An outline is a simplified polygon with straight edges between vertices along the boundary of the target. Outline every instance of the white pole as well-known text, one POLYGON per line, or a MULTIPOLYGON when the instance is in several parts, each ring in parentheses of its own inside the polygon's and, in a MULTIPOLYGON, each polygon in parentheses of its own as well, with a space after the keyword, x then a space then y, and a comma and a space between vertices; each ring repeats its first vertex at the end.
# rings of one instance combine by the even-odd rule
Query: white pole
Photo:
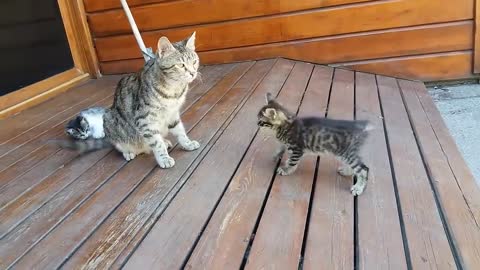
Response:
POLYGON ((146 62, 150 59, 151 55, 151 51, 147 49, 144 43, 139 31, 126 0, 120 0, 128 20, 131 26, 134 35, 139 46, 143 56, 146 62))

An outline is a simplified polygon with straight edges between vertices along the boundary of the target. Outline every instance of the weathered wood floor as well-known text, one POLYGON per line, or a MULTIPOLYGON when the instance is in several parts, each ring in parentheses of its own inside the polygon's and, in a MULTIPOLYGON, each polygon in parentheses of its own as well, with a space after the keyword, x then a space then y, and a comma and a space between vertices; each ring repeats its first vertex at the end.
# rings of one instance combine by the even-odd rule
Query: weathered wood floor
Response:
POLYGON ((152 156, 140 156, 128 163, 118 153, 107 149, 82 156, 45 144, 46 140, 62 136, 64 122, 81 109, 93 105, 110 105, 117 77, 106 77, 89 83, 0 123, 0 268, 27 269, 119 269, 344 269, 480 269, 480 192, 424 86, 420 83, 278 59, 203 67, 203 83, 194 82, 184 109, 183 119, 191 137, 201 142, 202 148, 194 152, 185 152, 176 148, 171 153, 176 160, 176 167, 168 170, 159 169, 152 156), (363 195, 355 199, 348 191, 353 180, 336 174, 337 162, 330 158, 305 158, 294 175, 286 177, 276 176, 272 156, 276 144, 270 135, 257 131, 256 113, 263 104, 265 92, 277 94, 284 105, 302 115, 315 115, 346 119, 369 119, 375 125, 364 151, 365 161, 370 167, 370 182, 363 195))

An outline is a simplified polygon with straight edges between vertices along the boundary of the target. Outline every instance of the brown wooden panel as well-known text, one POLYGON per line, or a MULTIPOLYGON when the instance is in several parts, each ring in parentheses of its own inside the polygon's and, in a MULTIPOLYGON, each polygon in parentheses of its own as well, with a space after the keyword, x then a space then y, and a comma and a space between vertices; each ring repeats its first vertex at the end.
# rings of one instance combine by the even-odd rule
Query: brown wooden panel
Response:
MULTIPOLYGON (((437 137, 422 106, 416 93, 419 88, 423 90, 425 87, 423 83, 400 80, 399 82, 403 95, 405 104, 425 162, 427 167, 441 207, 444 213, 447 226, 452 235, 454 244, 460 257, 460 262, 464 269, 474 269, 480 265, 480 254, 476 251, 480 250, 480 241, 479 218, 466 201, 460 185, 458 184, 454 174, 451 169, 448 158, 445 154, 438 140, 432 139, 437 137)), ((479 188, 475 184, 471 186, 476 194, 480 192, 479 188)))
MULTIPOLYGON (((305 224, 306 224, 311 191, 312 189, 316 166, 316 156, 303 157, 295 174, 288 176, 275 176, 264 210, 260 219, 259 226, 255 234, 245 269, 298 269, 304 235, 305 224)), ((302 98, 313 70, 313 65, 304 63, 296 63, 294 68, 283 88, 278 99, 282 104, 292 112, 297 112, 299 106, 313 112, 311 107, 326 103, 328 99, 316 101, 316 99, 302 102, 302 98)), ((275 169, 275 165, 269 167, 275 169)), ((272 156, 275 152, 270 152, 272 156)))
MULTIPOLYGON (((354 196, 349 192, 353 182, 351 177, 342 177, 337 172, 340 163, 330 156, 320 157, 320 159, 310 216, 310 222, 305 247, 304 262, 304 269, 354 269, 354 196)), ((327 117, 331 118, 352 120, 354 113, 354 72, 338 69, 334 72, 327 117)), ((365 194, 369 192, 367 187, 365 194)))
MULTIPOLYGON (((433 2, 428 0, 404 0, 402 1, 381 1, 375 4, 354 5, 343 8, 324 9, 306 12, 289 13, 285 15, 273 16, 231 22, 219 23, 150 32, 146 32, 143 36, 147 46, 154 47, 160 36, 165 35, 174 40, 180 40, 190 35, 193 31, 197 31, 197 50, 201 51, 269 43, 323 36, 343 34, 354 32, 367 31, 414 25, 473 19, 473 0, 462 0, 454 5, 448 0, 441 0, 433 2), (345 18, 353 17, 358 23, 345 23, 345 18), (311 27, 317 25, 322 27, 311 27)), ((132 35, 116 36, 96 39, 97 52, 101 61, 108 61, 124 59, 141 58, 135 39, 132 35)))
MULTIPOLYGON (((380 58, 454 51, 472 49, 472 37, 473 25, 472 21, 459 22, 393 29, 369 32, 364 34, 351 34, 329 37, 251 46, 239 48, 216 50, 198 53, 203 64, 210 64, 243 61, 250 59, 264 59, 278 57, 282 57, 322 64, 345 62, 380 58), (440 39, 439 36, 448 36, 448 39, 440 39), (375 44, 375 46, 365 46, 365 44, 375 44)), ((114 74, 132 72, 141 67, 144 62, 143 58, 114 61, 100 63, 103 74, 114 74)))
POLYGON ((418 149, 416 140, 411 128, 411 124, 403 103, 397 81, 393 78, 377 76, 377 79, 384 116, 386 131, 390 148, 392 166, 396 183, 406 238, 408 246, 410 261, 413 269, 433 268, 437 269, 451 269, 455 267, 455 262, 439 211, 436 204, 433 192, 418 149))
POLYGON ((408 79, 413 79, 425 81, 435 81, 465 78, 472 78, 472 52, 470 51, 462 51, 460 52, 429 54, 420 56, 402 57, 378 60, 360 62, 343 64, 336 66, 344 66, 359 71, 403 78, 408 79))
POLYGON ((403 242, 394 186, 385 136, 383 123, 376 82, 375 75, 356 72, 355 89, 356 97, 355 106, 357 119, 368 120, 374 128, 370 133, 361 154, 364 161, 370 169, 367 188, 357 201, 357 207, 358 267, 363 270, 407 269, 405 252, 403 242))
MULTIPOLYGON (((194 1, 171 1, 153 5, 147 5, 131 9, 137 25, 141 31, 149 31, 176 27, 181 26, 194 25, 262 16, 319 8, 334 5, 349 3, 367 2, 372 0, 338 0, 334 1, 314 0, 290 1, 267 0, 263 1, 223 0, 221 3, 216 0, 198 0, 194 1)), ((122 8, 111 12, 90 14, 88 17, 93 34, 97 37, 131 33, 131 28, 122 8)))

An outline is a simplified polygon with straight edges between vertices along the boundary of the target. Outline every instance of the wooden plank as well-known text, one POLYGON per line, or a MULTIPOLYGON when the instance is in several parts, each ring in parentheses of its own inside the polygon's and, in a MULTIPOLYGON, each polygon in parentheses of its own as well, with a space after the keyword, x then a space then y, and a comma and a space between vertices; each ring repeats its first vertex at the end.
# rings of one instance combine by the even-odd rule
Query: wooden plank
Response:
MULTIPOLYGON (((136 183, 135 186, 141 183, 143 178, 157 168, 155 158, 150 157, 146 159, 130 162, 115 176, 92 196, 93 197, 79 208, 41 242, 36 246, 19 262, 18 266, 35 264, 41 263, 43 267, 48 268, 57 267, 63 263, 65 259, 70 257, 71 253, 75 251, 118 206, 134 189, 125 190, 121 183, 126 181, 136 183), (61 239, 63 244, 62 248, 48 251, 49 257, 54 252, 56 258, 44 263, 42 261, 44 247, 49 247, 61 239), (125 178, 123 174, 132 174, 130 173, 141 174, 141 178, 125 178), (81 224, 82 232, 71 228, 81 224), (101 203, 103 207, 99 209, 97 203, 101 203), (112 197, 119 197, 113 201, 112 197)), ((208 145, 209 140, 213 137, 242 99, 231 99, 229 103, 224 103, 220 106, 214 105, 224 98, 224 92, 230 92, 231 87, 226 87, 220 87, 215 91, 206 95, 185 113, 184 118, 188 120, 187 125, 187 131, 194 126, 202 136, 194 138, 204 145, 193 154, 185 151, 174 152, 172 156, 181 161, 183 156, 192 161, 201 154, 208 145), (207 123, 202 121, 210 118, 205 115, 214 113, 217 118, 207 123)), ((157 170, 173 174, 173 177, 181 177, 190 164, 181 163, 176 165, 176 170, 157 170)), ((136 212, 143 202, 133 206, 135 212, 145 219, 150 215, 144 216, 140 212, 136 212)), ((247 96, 249 89, 243 92, 238 92, 247 96)), ((261 76, 260 70, 256 69, 254 71, 261 76)), ((268 65, 268 63, 259 63, 259 66, 268 65)), ((128 223, 129 227, 135 223, 128 223)), ((242 75, 237 73, 237 78, 242 75)), ((235 80, 230 82, 232 86, 235 80)), ((250 84, 256 84, 253 80, 250 84)), ((118 233, 123 234, 124 230, 118 233)))
MULTIPOLYGON (((76 153, 66 150, 62 150, 40 164, 25 174, 15 178, 15 173, 25 166, 15 166, 12 170, 8 170, 0 176, 0 183, 2 183, 0 205, 3 206, 10 202, 10 205, 4 209, 0 210, 0 214, 4 210, 9 218, 5 219, 1 228, 7 229, 9 223, 13 223, 17 222, 25 217, 18 213, 29 213, 28 211, 43 204, 43 202, 48 201, 48 197, 41 196, 41 194, 48 195, 48 192, 56 192, 67 182, 72 181, 77 177, 74 177, 75 173, 68 171, 64 166, 66 163, 67 169, 71 164, 68 163, 77 156, 76 153), (29 191, 15 201, 9 202, 19 194, 27 189, 29 191), (63 181, 52 181, 52 178, 56 178, 57 173, 61 176, 63 181), (31 196, 34 194, 39 197, 40 202, 34 201, 31 196), (18 215, 10 215, 15 212, 18 215), (14 220, 10 222, 9 217, 14 220), (34 186, 41 181, 38 186, 34 186), (22 203, 15 203, 18 201, 22 203)), ((191 90, 187 98, 183 112, 187 109, 199 99, 226 74, 235 66, 234 65, 222 65, 214 68, 205 70, 219 73, 217 74, 205 77, 204 84, 194 86, 191 90)), ((36 153, 33 158, 28 159, 37 162, 41 160, 36 153)), ((83 164, 82 168, 87 168, 93 165, 83 164)), ((47 147, 47 151, 56 151, 51 149, 47 147)), ((5 232, 0 230, 0 236, 5 232)))
POLYGON ((65 94, 63 94, 42 103, 30 109, 6 119, 0 120, 0 124, 2 125, 2 131, 0 134, 0 144, 2 145, 9 140, 50 119, 58 114, 91 96, 98 92, 105 91, 113 91, 115 85, 119 77, 120 76, 110 76, 100 79, 102 80, 91 81, 83 85, 72 88, 72 90, 65 94))
MULTIPOLYGON (((341 164, 332 157, 322 157, 320 159, 311 210, 309 227, 306 240, 303 264, 305 269, 354 269, 354 216, 354 198, 350 192, 353 179, 340 176, 336 171, 341 164)), ((354 99, 354 72, 336 69, 334 73, 327 116, 336 119, 353 119, 354 99)))
MULTIPOLYGON (((58 138, 63 136, 63 126, 57 124, 56 128, 40 136, 39 139, 26 144, 26 147, 21 147, 20 151, 15 151, 0 158, 3 167, 4 160, 6 165, 2 170, 0 176, 0 208, 32 186, 40 182, 49 175, 77 156, 76 152, 65 150, 61 151, 60 147, 53 145, 46 145, 45 140, 49 139, 58 138), (30 153, 29 151, 25 156, 19 155, 25 150, 36 147, 36 144, 39 148, 30 153), (51 137, 48 135, 54 135, 51 137)), ((112 97, 108 98, 93 105, 105 106, 111 103, 112 97)))
MULTIPOLYGON (((232 22, 217 23, 147 32, 142 35, 147 46, 155 47, 159 38, 164 35, 173 40, 181 40, 195 31, 197 35, 197 50, 202 51, 262 44, 292 40, 368 31, 426 24, 473 19, 473 0, 462 0, 454 5, 448 0, 439 0, 434 2, 427 0, 405 0, 403 1, 381 1, 370 4, 355 5, 342 8, 323 9, 306 12, 289 13, 284 15, 271 16, 232 22), (344 19, 353 16, 362 24, 346 24, 344 19), (310 27, 313 25, 322 25, 322 27, 310 27)), ((137 58, 141 57, 134 37, 130 35, 121 35, 104 38, 96 38, 95 43, 100 61, 108 61, 137 58)))
POLYGON ((458 79, 465 79, 473 77, 471 69, 472 55, 472 51, 462 51, 458 52, 431 54, 416 56, 400 57, 362 62, 347 63, 334 66, 344 66, 359 71, 389 76, 393 76, 401 78, 426 81, 436 81, 458 79))
POLYGON ((274 94, 278 93, 294 63, 284 60, 279 60, 272 70, 263 80, 241 109, 197 168, 192 174, 187 182, 172 201, 126 263, 124 269, 145 269, 152 268, 175 269, 180 268, 184 262, 201 231, 203 226, 208 220, 210 214, 214 209, 216 203, 224 191, 249 145, 257 131, 256 121, 245 121, 245 119, 255 119, 257 111, 264 102, 264 96, 268 90, 274 94), (185 204, 187 197, 190 203, 185 204), (161 247, 156 243, 162 242, 161 247), (168 260, 161 259, 169 257, 168 260))
POLYGON ((72 88, 74 86, 86 81, 87 77, 77 70, 75 69, 71 69, 36 83, 28 86, 16 91, 0 97, 0 120, 29 107, 36 105, 72 88))
POLYGON ((410 263, 413 268, 441 268, 450 269, 455 268, 455 263, 435 200, 417 145, 400 93, 397 82, 394 78, 389 78, 377 75, 377 80, 384 117, 394 173, 406 237, 408 244, 410 263))
MULTIPOLYGON (((267 58, 280 57, 322 64, 345 62, 389 57, 393 57, 472 49, 472 37, 473 25, 472 21, 464 21, 460 22, 447 23, 391 29, 387 30, 373 31, 366 33, 351 34, 268 44, 228 49, 213 50, 199 53, 201 62, 207 64, 224 63, 267 58), (448 36, 448 39, 439 39, 438 36, 448 36), (365 46, 365 44, 375 44, 375 46, 365 46), (397 46, 390 46, 393 42, 397 46)), ((130 72, 139 68, 144 62, 143 58, 105 62, 101 63, 101 69, 104 74, 114 74, 130 72)))
POLYGON ((385 135, 375 76, 370 74, 356 73, 355 84, 356 101, 355 102, 356 118, 362 120, 368 120, 375 129, 371 130, 361 154, 364 161, 370 169, 367 189, 362 196, 358 197, 357 208, 358 269, 407 269, 405 251, 399 218, 399 211, 396 200, 385 135))
POLYGON ((474 56, 473 69, 473 73, 480 73, 480 2, 479 0, 475 0, 475 8, 474 21, 475 25, 474 32, 474 47, 473 52, 474 56))
POLYGON ((90 75, 97 78, 101 76, 99 69, 98 61, 95 50, 91 33, 88 25, 84 7, 83 0, 57 0, 58 4, 70 49, 75 66, 79 70, 90 75))
MULTIPOLYGON (((294 174, 287 177, 275 176, 259 225, 253 240, 253 244, 249 253, 245 269, 258 269, 262 268, 275 269, 298 269, 300 261, 305 228, 317 161, 317 157, 310 156, 303 158, 294 174)), ((301 78, 293 77, 293 71, 289 81, 293 84, 286 84, 278 100, 291 111, 295 112, 300 105, 300 112, 309 114, 315 111, 316 107, 325 107, 328 102, 328 95, 322 95, 323 99, 309 95, 302 101, 302 96, 305 90, 312 71, 312 65, 297 63, 295 67, 301 67, 301 78)))
POLYGON ((425 87, 419 87, 414 89, 417 91, 417 95, 428 118, 431 126, 435 132, 436 138, 440 144, 443 151, 448 158, 449 166, 454 174, 457 182, 461 189, 464 197, 474 215, 477 223, 480 218, 480 197, 477 192, 478 188, 475 179, 467 165, 452 136, 450 135, 449 130, 444 121, 439 111, 425 87))
MULTIPOLYGON (((140 31, 147 31, 184 26, 189 26, 215 22, 235 20, 255 17, 272 15, 298 11, 316 9, 336 5, 351 3, 368 2, 369 0, 333 0, 328 1, 320 0, 298 1, 281 1, 271 0, 255 2, 247 2, 239 0, 225 0, 220 3, 215 0, 199 0, 195 1, 171 1, 131 8, 133 16, 140 31), (184 15, 189 13, 189 17, 184 15)), ((131 29, 124 12, 121 8, 110 12, 102 13, 93 13, 88 16, 90 26, 95 36, 99 37, 131 33, 131 29), (117 22, 114 24, 110 23, 113 21, 117 22)))
MULTIPOLYGON (((257 219, 259 214, 273 174, 272 168, 276 165, 271 158, 277 144, 271 135, 265 134, 265 136, 259 136, 255 138, 237 172, 220 202, 187 263, 186 268, 201 265, 208 269, 236 269, 240 267, 257 219)), ((317 65, 312 75, 304 100, 316 100, 322 96, 328 98, 331 76, 331 71, 317 65)), ((327 106, 317 103, 315 107, 325 110, 327 106)), ((306 113, 307 107, 302 110, 306 113)))
MULTIPOLYGON (((416 89, 425 89, 422 83, 400 80, 399 83, 407 110, 417 138, 419 147, 425 162, 441 207, 445 217, 447 227, 450 231, 453 242, 460 257, 460 263, 464 269, 473 269, 480 266, 480 235, 479 220, 480 216, 476 216, 465 199, 460 185, 458 184, 454 174, 451 169, 448 158, 443 151, 441 146, 437 139, 431 139, 436 137, 435 133, 430 124, 430 122, 418 98, 416 89)), ((479 186, 473 185, 474 189, 472 193, 480 194, 479 186)))

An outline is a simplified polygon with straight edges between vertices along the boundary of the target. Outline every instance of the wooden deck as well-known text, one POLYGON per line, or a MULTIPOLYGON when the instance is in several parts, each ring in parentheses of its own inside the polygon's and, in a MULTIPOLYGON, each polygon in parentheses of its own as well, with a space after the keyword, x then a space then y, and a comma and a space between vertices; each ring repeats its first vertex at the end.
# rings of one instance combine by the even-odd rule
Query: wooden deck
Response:
POLYGON ((128 163, 115 151, 105 150, 81 156, 46 144, 46 140, 61 136, 65 122, 82 108, 94 105, 109 106, 118 76, 106 77, 89 83, 0 123, 0 268, 27 269, 119 269, 344 269, 480 269, 480 192, 435 106, 422 83, 338 69, 281 59, 203 67, 203 82, 194 82, 183 111, 183 119, 191 137, 202 143, 201 148, 193 153, 174 148, 171 154, 176 160, 176 167, 168 170, 159 169, 152 156, 140 156, 128 163), (256 113, 263 104, 266 91, 277 94, 286 107, 303 115, 316 115, 346 119, 369 119, 375 126, 364 150, 365 161, 370 167, 370 182, 362 196, 355 198, 348 192, 353 180, 336 175, 337 162, 331 158, 305 158, 294 176, 275 176, 272 157, 276 142, 256 127, 256 113))

